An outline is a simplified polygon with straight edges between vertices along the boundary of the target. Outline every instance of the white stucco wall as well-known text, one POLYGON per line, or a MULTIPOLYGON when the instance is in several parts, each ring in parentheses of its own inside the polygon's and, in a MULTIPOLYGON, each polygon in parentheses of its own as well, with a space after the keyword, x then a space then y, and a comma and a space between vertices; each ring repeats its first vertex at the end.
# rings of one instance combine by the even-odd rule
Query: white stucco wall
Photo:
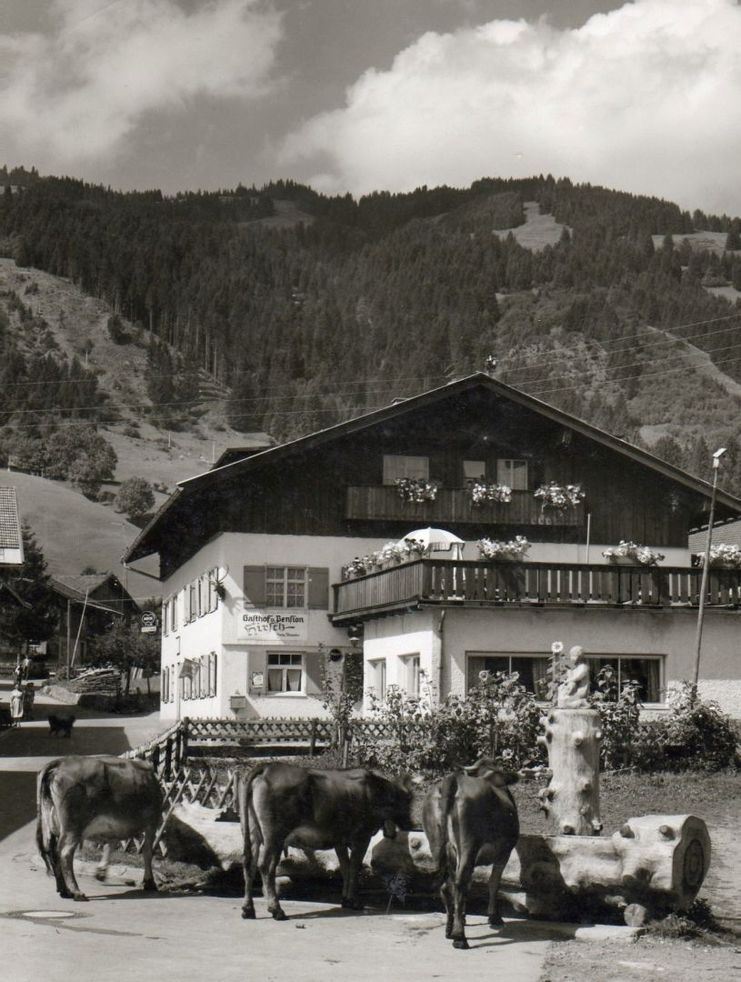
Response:
POLYGON ((249 643, 241 636, 240 621, 244 610, 243 567, 264 565, 321 567, 329 570, 329 606, 333 603, 332 584, 340 580, 342 567, 355 557, 379 549, 388 539, 225 533, 208 543, 163 583, 163 596, 166 601, 176 595, 178 607, 177 631, 167 631, 162 640, 162 667, 171 669, 175 680, 184 661, 214 652, 218 655, 217 693, 214 697, 182 700, 178 697, 161 705, 161 718, 171 720, 186 716, 231 717, 230 697, 245 696, 247 706, 236 715, 249 717, 268 716, 322 716, 320 663, 322 650, 348 645, 347 630, 333 627, 328 618, 328 610, 285 610, 287 614, 300 613, 307 619, 305 637, 298 640, 269 641, 258 644, 249 643), (300 694, 270 694, 250 686, 253 673, 265 673, 268 653, 281 651, 304 654, 304 691, 300 694), (225 594, 215 610, 186 623, 182 592, 193 580, 217 566, 225 594))
MULTIPOLYGON (((697 611, 689 609, 637 610, 510 608, 465 608, 451 607, 394 615, 366 625, 364 651, 366 669, 374 658, 387 658, 387 685, 399 684, 399 655, 420 651, 423 667, 429 667, 431 681, 441 678, 439 692, 465 695, 467 654, 479 653, 548 656, 552 641, 561 641, 566 649, 575 644, 583 645, 586 655, 660 656, 662 664, 661 684, 664 689, 693 676, 697 611), (442 653, 442 675, 436 675, 435 651, 442 653)), ((699 690, 703 698, 713 698, 728 714, 741 719, 741 618, 736 611, 708 610, 705 617, 699 690)))

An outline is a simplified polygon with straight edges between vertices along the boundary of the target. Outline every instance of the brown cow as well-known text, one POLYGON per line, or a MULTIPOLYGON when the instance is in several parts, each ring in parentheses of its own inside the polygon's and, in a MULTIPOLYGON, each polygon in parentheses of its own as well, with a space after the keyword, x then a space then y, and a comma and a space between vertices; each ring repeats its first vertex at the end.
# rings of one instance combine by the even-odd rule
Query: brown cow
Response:
POLYGON ((153 845, 162 809, 162 794, 152 766, 144 761, 114 757, 69 756, 52 761, 40 771, 37 783, 37 845, 49 873, 55 877, 57 890, 61 897, 82 901, 87 900, 76 881, 73 865, 75 851, 83 839, 107 843, 143 833, 144 890, 157 890, 152 871, 153 845))
POLYGON ((463 768, 464 772, 449 775, 435 785, 425 798, 423 809, 423 824, 433 858, 441 875, 441 894, 447 914, 446 938, 452 939, 455 948, 464 949, 469 947, 465 935, 465 908, 474 866, 493 864, 489 881, 488 920, 492 927, 503 923, 499 913, 497 893, 502 873, 519 836, 519 821, 515 801, 507 786, 517 780, 516 775, 509 774, 489 758, 481 758, 473 765, 463 768))
POLYGON ((343 770, 313 770, 282 763, 267 763, 257 767, 239 781, 239 811, 244 844, 244 867, 245 889, 242 918, 255 919, 252 891, 256 871, 260 870, 268 910, 276 920, 286 920, 275 891, 275 873, 282 850, 291 845, 316 850, 335 848, 343 880, 342 907, 363 909, 356 896, 358 872, 372 836, 382 826, 387 837, 395 837, 396 828, 411 829, 410 807, 412 795, 406 786, 375 771, 359 768, 343 770))

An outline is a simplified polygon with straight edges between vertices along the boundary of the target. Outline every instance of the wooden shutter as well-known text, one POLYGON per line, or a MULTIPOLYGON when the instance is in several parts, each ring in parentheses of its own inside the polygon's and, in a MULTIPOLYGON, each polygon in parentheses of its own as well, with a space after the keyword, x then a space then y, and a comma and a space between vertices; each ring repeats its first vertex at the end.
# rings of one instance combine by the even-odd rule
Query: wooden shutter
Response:
POLYGON ((264 606, 265 602, 265 566, 244 566, 243 571, 244 597, 246 605, 258 607, 264 606))
POLYGON ((323 568, 309 567, 308 572, 308 609, 321 609, 325 610, 329 609, 329 572, 328 568, 323 568))
POLYGON ((318 653, 314 652, 304 653, 303 663, 306 678, 304 687, 306 695, 317 695, 323 693, 322 663, 322 656, 318 653))

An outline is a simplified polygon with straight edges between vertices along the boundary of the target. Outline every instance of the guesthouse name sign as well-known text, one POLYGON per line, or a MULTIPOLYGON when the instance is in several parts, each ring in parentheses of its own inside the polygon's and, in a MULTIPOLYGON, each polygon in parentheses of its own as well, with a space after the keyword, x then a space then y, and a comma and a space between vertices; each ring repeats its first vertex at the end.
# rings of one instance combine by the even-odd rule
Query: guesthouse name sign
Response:
POLYGON ((250 608, 242 611, 239 621, 238 634, 238 640, 245 640, 249 643, 257 644, 287 640, 292 641, 303 641, 307 640, 308 618, 308 613, 304 611, 268 610, 258 610, 250 608))

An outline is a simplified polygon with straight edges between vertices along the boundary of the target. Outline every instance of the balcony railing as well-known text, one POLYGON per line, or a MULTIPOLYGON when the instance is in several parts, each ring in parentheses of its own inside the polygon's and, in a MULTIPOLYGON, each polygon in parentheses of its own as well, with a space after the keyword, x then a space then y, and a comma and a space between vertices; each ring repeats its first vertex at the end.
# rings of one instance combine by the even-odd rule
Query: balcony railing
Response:
MULTIPOLYGON (((661 607, 683 608, 698 606, 702 571, 696 568, 594 565, 577 564, 484 562, 425 558, 382 570, 334 585, 334 613, 331 618, 336 622, 418 605, 449 603, 476 606, 526 605, 592 605, 597 608, 633 607, 647 609, 661 607)), ((710 569, 705 603, 710 606, 737 607, 741 604, 741 570, 710 569)))
POLYGON ((490 502, 474 504, 467 489, 439 489, 435 501, 409 502, 402 499, 395 486, 351 486, 347 488, 346 515, 347 520, 382 520, 387 521, 436 523, 440 522, 524 526, 553 525, 558 526, 581 526, 584 522, 584 507, 582 503, 562 510, 543 508, 530 491, 513 491, 510 503, 490 502))

